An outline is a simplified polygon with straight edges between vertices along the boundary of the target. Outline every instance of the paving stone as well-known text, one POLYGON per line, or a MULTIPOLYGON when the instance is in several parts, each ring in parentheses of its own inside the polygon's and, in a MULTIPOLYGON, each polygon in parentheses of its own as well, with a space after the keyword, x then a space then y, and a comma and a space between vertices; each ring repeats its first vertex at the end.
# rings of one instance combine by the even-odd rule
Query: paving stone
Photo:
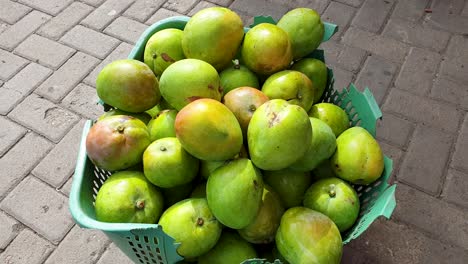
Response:
POLYGON ((38 11, 34 10, 16 23, 3 32, 0 36, 0 47, 4 48, 8 50, 12 50, 14 48, 20 43, 27 37, 48 20, 50 19, 50 16, 38 11))
POLYGON ((63 34, 77 24, 94 9, 90 6, 79 2, 74 2, 63 11, 53 18, 47 23, 38 30, 38 34, 45 36, 49 38, 56 39, 60 38, 63 34))
POLYGON ((75 125, 72 129, 47 155, 34 169, 32 173, 39 178, 57 188, 63 185, 72 174, 75 168, 84 122, 84 119, 75 125))
POLYGON ((97 7, 102 4, 105 0, 80 0, 83 2, 92 6, 97 7))
POLYGON ((451 78, 447 78, 439 76, 435 81, 432 87, 431 92, 431 96, 437 99, 440 99, 452 104, 456 104, 460 107, 468 111, 468 86, 463 82, 457 82, 451 78))
POLYGON ((105 66, 113 61, 127 58, 128 54, 129 54, 133 47, 129 44, 124 42, 122 42, 111 54, 98 65, 97 65, 91 73, 86 77, 84 81, 85 83, 94 87, 96 86, 96 81, 97 77, 100 72, 105 66))
POLYGON ((1 202, 0 207, 6 212, 10 214, 23 223, 53 243, 58 244, 72 227, 74 223, 68 210, 68 198, 57 192, 51 187, 32 176, 26 178, 1 202))
POLYGON ((53 142, 58 142, 79 119, 76 115, 42 98, 35 94, 31 94, 12 111, 8 116, 12 119, 37 132, 44 135, 53 142))
POLYGON ((28 229, 24 229, 12 242, 10 246, 0 255, 0 262, 10 264, 10 263, 19 264, 42 264, 54 249, 53 245, 43 238, 28 229))
POLYGON ((78 264, 95 263, 106 246, 109 242, 109 240, 105 234, 99 230, 82 229, 76 225, 75 226, 46 261, 45 263, 67 263, 71 264, 75 263, 78 264))
POLYGON ((10 24, 14 24, 31 10, 31 8, 21 4, 8 0, 0 0, 0 6, 2 7, 0 10, 0 19, 10 24))
POLYGON ((192 7, 194 7, 199 0, 191 0, 181 1, 173 0, 169 0, 162 6, 165 8, 182 14, 186 14, 192 7))
POLYGON ((69 177, 69 178, 66 182, 61 188, 60 191, 65 195, 66 195, 68 198, 70 194, 73 181, 73 177, 69 177))
POLYGON ((8 24, 0 21, 0 34, 6 30, 10 27, 8 24))
POLYGON ((122 264, 133 264, 133 260, 132 262, 114 243, 111 243, 97 263, 98 264, 113 264, 117 263, 122 264))
POLYGON ((322 42, 318 48, 324 51, 325 58, 325 62, 328 66, 328 64, 338 65, 338 58, 345 46, 341 43, 340 43, 335 40, 331 40, 326 42, 322 42))
POLYGON ((349 86, 349 84, 353 81, 354 77, 354 74, 351 72, 337 67, 333 69, 333 71, 335 80, 334 87, 335 89, 340 91, 344 88, 349 86))
POLYGON ((442 31, 433 29, 428 26, 421 25, 420 23, 412 22, 403 19, 395 18, 389 21, 384 31, 384 36, 386 36, 409 44, 413 46, 417 46, 432 49, 436 51, 442 51, 446 46, 448 42, 450 35, 449 33, 442 31))
POLYGON ((14 106, 18 105, 18 102, 28 95, 41 83, 52 73, 52 70, 38 64, 34 63, 30 63, 17 74, 7 82, 0 89, 2 91, 0 94, 0 114, 6 114, 12 110, 14 106))
POLYGON ((45 1, 41 0, 19 0, 19 2, 23 3, 29 6, 55 16, 56 15, 62 10, 70 4, 73 0, 49 0, 45 1))
POLYGON ((137 0, 125 11, 124 15, 139 21, 143 23, 144 22, 156 11, 160 8, 165 1, 166 0, 137 0))
POLYGON ((78 52, 72 57, 56 71, 55 71, 53 75, 46 80, 42 85, 37 88, 35 92, 55 102, 59 101, 71 91, 84 77, 88 75, 91 70, 101 61, 91 56, 81 52, 78 52))
POLYGON ((453 156, 451 165, 456 168, 458 168, 464 170, 468 172, 468 115, 465 115, 465 118, 460 131, 456 144, 455 152, 453 156))
POLYGON ((380 31, 386 20, 386 18, 391 10, 395 0, 367 0, 360 8, 352 22, 353 26, 359 27, 368 31, 376 33, 380 31))
POLYGON ((119 17, 110 24, 104 31, 104 33, 108 34, 115 37, 128 42, 135 44, 140 37, 144 31, 148 26, 134 20, 124 17, 119 17))
POLYGON ((392 17, 400 18, 409 20, 414 22, 419 20, 425 13, 424 11, 426 7, 429 0, 414 0, 410 1, 399 1, 396 5, 394 10, 392 14, 392 17))
POLYGON ((468 4, 465 4, 464 10, 463 8, 461 15, 462 14, 464 16, 468 16, 468 4))
POLYGON ((81 23, 82 24, 97 30, 101 30, 109 24, 131 5, 135 0, 107 0, 84 19, 81 23))
POLYGON ((397 69, 397 65, 378 56, 369 56, 367 60, 356 81, 356 86, 363 90, 366 86, 371 90, 378 104, 381 105, 384 97, 387 93, 397 69))
POLYGON ((361 49, 344 45, 337 59, 337 63, 342 67, 347 70, 358 73, 357 72, 361 69, 362 62, 366 59, 367 55, 365 51, 361 49))
POLYGON ((189 15, 190 17, 197 13, 199 11, 203 9, 212 7, 216 7, 217 5, 210 2, 205 1, 201 1, 188 13, 188 17, 189 15))
POLYGON ((393 170, 392 174, 390 178, 390 182, 394 183, 393 182, 396 177, 396 173, 400 167, 402 157, 404 152, 398 147, 389 144, 385 142, 379 141, 379 144, 383 154, 393 160, 393 170))
POLYGON ((9 216, 2 211, 0 211, 0 250, 1 250, 5 249, 8 245, 16 236, 22 228, 21 224, 19 223, 13 218, 9 216))
POLYGON ((466 61, 462 58, 444 58, 442 61, 440 68, 440 74, 444 75, 453 79, 464 82, 468 82, 468 68, 467 61, 466 61))
POLYGON ((377 120, 376 134, 377 138, 385 140, 402 148, 406 146, 410 136, 412 133, 414 128, 414 124, 404 119, 395 116, 389 113, 384 112, 381 120, 377 120))
POLYGON ((439 240, 443 243, 461 247, 465 252, 468 248, 468 240, 465 239, 468 235, 468 221, 466 221, 468 215, 468 211, 457 208, 442 200, 433 197, 422 192, 409 187, 404 184, 399 184, 396 190, 396 196, 398 200, 396 208, 394 212, 393 217, 398 220, 411 225, 417 230, 421 230, 429 234, 433 238, 439 240))
POLYGON ((300 7, 304 7, 311 8, 315 10, 320 14, 324 14, 323 13, 331 1, 327 0, 291 0, 287 1, 279 0, 266 0, 273 3, 283 5, 289 8, 290 9, 292 9, 300 7))
POLYGON ((398 179, 403 181, 424 191, 429 194, 436 195, 439 193, 445 174, 446 165, 448 161, 453 140, 453 136, 440 130, 426 127, 424 126, 417 126, 408 148, 407 153, 400 169, 398 179))
POLYGON ((239 11, 248 15, 257 16, 265 15, 266 16, 270 16, 277 21, 291 8, 285 5, 286 3, 282 1, 277 1, 274 3, 270 1, 266 0, 259 0, 255 2, 255 6, 251 4, 251 1, 247 0, 236 0, 231 4, 230 8, 235 11, 239 11))
POLYGON ((95 120, 104 113, 102 106, 98 104, 99 98, 97 95, 96 89, 92 87, 85 84, 80 84, 75 88, 65 97, 63 101, 63 105, 86 117, 90 119, 95 120))
POLYGON ((455 33, 464 34, 468 34, 468 17, 457 15, 448 15, 443 12, 434 12, 427 17, 428 24, 436 28, 455 33))
POLYGON ((212 3, 222 6, 227 7, 234 1, 232 0, 210 0, 207 2, 212 2, 212 3))
POLYGON ((344 253, 342 259, 345 263, 354 264, 361 263, 402 263, 406 264, 419 263, 445 263, 450 259, 450 263, 459 264, 465 263, 468 253, 461 248, 445 244, 435 239, 430 238, 421 232, 417 231, 412 228, 405 225, 385 220, 382 218, 375 222, 368 228, 364 234, 344 247, 344 253))
POLYGON ((321 18, 322 21, 330 22, 335 24, 339 26, 339 31, 332 37, 335 39, 339 39, 339 38, 347 27, 354 16, 356 12, 356 8, 351 7, 347 5, 335 2, 331 2, 326 9, 321 18))
POLYGON ((448 172, 443 193, 442 194, 443 199, 463 207, 468 208, 468 192, 465 190, 468 190, 468 173, 463 172, 451 169, 448 172))
POLYGON ((441 60, 441 56, 437 53, 423 49, 413 47, 411 48, 406 60, 395 82, 395 86, 401 89, 406 90, 419 95, 427 95, 430 91, 438 66, 441 60))
POLYGON ((146 24, 151 25, 163 19, 168 18, 174 16, 181 16, 182 14, 163 8, 159 8, 146 22, 146 24))
POLYGON ((431 6, 432 10, 438 12, 442 12, 446 14, 460 14, 460 13, 464 6, 465 2, 464 0, 434 0, 431 6))
POLYGON ((24 41, 16 48, 15 52, 27 58, 54 69, 58 68, 61 65, 75 52, 72 48, 66 46, 38 35, 33 34, 24 41))
POLYGON ((26 133, 26 129, 19 125, 11 121, 7 118, 2 116, 0 116, 0 157, 4 154, 26 133))
POLYGON ((14 74, 28 63, 28 61, 22 58, 4 50, 0 49, 0 79, 5 80, 7 80, 14 74))
POLYGON ((348 5, 356 7, 360 7, 364 1, 365 0, 336 0, 336 2, 340 2, 348 5))
POLYGON ((350 27, 346 32, 342 40, 344 43, 354 47, 363 49, 380 56, 388 60, 399 63, 403 61, 405 57, 408 50, 408 46, 401 42, 365 31, 354 27, 350 27))
POLYGON ((92 55, 98 58, 104 59, 119 43, 118 40, 114 38, 93 30, 87 28, 80 25, 78 25, 66 33, 61 39, 65 43, 79 50, 92 55))
POLYGON ((454 106, 430 99, 414 95, 396 88, 392 88, 383 107, 384 111, 392 112, 407 117, 412 121, 416 121, 429 126, 440 128, 445 131, 454 133, 457 129, 460 118, 460 114, 454 106))
POLYGON ((454 35, 450 40, 447 50, 446 55, 452 58, 459 58, 465 62, 468 63, 468 36, 466 36, 454 35))
POLYGON ((2 183, 0 186, 0 198, 4 197, 8 191, 33 169, 33 168, 46 154, 54 146, 50 142, 34 133, 28 133, 0 159, 0 166, 3 170, 0 170, 0 178, 2 179, 2 183), (34 146, 34 151, 31 151, 31 146, 34 146))

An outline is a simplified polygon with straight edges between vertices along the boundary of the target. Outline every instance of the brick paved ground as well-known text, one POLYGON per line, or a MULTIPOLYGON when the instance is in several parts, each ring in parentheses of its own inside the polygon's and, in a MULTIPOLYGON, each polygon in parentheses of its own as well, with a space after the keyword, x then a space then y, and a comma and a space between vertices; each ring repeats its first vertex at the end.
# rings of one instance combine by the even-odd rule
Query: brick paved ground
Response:
POLYGON ((93 103, 98 101, 94 89, 96 76, 106 63, 126 56, 143 30, 156 21, 172 15, 191 15, 201 8, 218 5, 230 7, 238 12, 247 24, 253 15, 268 14, 277 19, 290 9, 301 6, 316 8, 322 15, 323 20, 338 24, 341 31, 322 47, 327 50, 327 62, 335 71, 338 89, 353 81, 361 88, 369 85, 385 115, 378 128, 378 138, 386 154, 391 156, 396 164, 392 178, 397 182, 397 207, 391 220, 379 220, 363 235, 345 248, 343 263, 468 263, 468 3, 463 0, 255 0, 168 1, 158 0, 0 0, 0 192, 0 263, 129 263, 128 259, 100 232, 81 229, 73 223, 68 210, 68 196, 84 119, 95 118, 103 111, 93 103))

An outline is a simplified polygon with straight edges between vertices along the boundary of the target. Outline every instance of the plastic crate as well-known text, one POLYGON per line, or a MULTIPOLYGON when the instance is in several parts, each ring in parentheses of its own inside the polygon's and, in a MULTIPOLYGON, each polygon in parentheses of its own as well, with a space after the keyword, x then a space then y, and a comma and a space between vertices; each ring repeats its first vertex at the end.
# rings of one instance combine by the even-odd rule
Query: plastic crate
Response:
MULTIPOLYGON (((85 143, 88 132, 94 121, 88 119, 84 126, 69 201, 69 208, 73 218, 79 226, 103 231, 128 257, 136 263, 152 264, 157 263, 176 263, 184 259, 176 251, 179 245, 170 237, 164 233, 158 224, 143 224, 109 223, 97 221, 95 216, 94 205, 95 198, 99 189, 111 173, 95 167, 87 157, 85 143)), ((353 227, 342 235, 343 245, 356 238, 366 230, 378 216, 390 217, 396 205, 395 198, 395 185, 389 186, 387 182, 391 174, 392 168, 392 160, 385 156, 385 167, 382 177, 376 182, 369 186, 354 186, 360 198, 361 206, 360 216, 353 227)), ((349 114, 352 125, 362 126, 375 136, 376 121, 382 116, 381 112, 371 92, 366 88, 362 94, 352 84, 347 88, 339 92, 333 88, 334 82, 333 71, 328 68, 328 75, 327 86, 321 101, 335 103, 343 108, 349 114)), ((154 24, 144 32, 127 58, 142 60, 143 53, 145 44, 152 34, 163 29, 170 28, 183 29, 189 18, 185 17, 171 17, 154 24)), ((337 30, 337 26, 326 23, 324 41, 327 41, 337 30)), ((275 23, 270 17, 256 17, 252 26, 262 22, 275 23)), ((323 51, 317 50, 308 56, 324 60, 323 51)), ((250 259, 242 263, 269 263, 262 259, 250 259)), ((277 260, 275 263, 282 263, 277 260)), ((246 32, 250 28, 245 28, 246 32)))

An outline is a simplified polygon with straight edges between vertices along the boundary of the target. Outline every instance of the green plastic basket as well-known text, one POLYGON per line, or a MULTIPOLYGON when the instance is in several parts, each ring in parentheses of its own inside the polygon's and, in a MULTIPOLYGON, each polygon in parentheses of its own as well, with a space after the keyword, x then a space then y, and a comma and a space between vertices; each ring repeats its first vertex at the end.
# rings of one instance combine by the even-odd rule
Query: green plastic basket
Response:
MULTIPOLYGON (((178 244, 169 236, 165 234, 160 226, 156 224, 143 224, 109 223, 97 221, 95 216, 94 203, 98 190, 111 173, 94 166, 87 156, 86 151, 86 136, 94 121, 88 120, 84 126, 69 201, 69 208, 73 218, 79 226, 103 231, 130 259, 136 263, 150 264, 159 263, 166 264, 179 262, 184 259, 177 252, 178 244)), ((396 205, 395 196, 395 185, 390 186, 387 182, 392 172, 392 160, 385 156, 385 167, 382 177, 376 182, 369 186, 354 186, 360 198, 361 206, 360 216, 354 226, 342 235, 343 245, 356 238, 366 230, 378 216, 390 217, 396 205)), ((366 88, 363 93, 359 92, 353 84, 339 92, 333 88, 334 82, 333 71, 328 68, 328 75, 327 86, 321 101, 335 103, 344 109, 349 114, 352 125, 362 126, 375 136, 376 120, 381 118, 382 114, 371 92, 366 88)), ((145 45, 147 41, 155 32, 168 28, 174 28, 183 29, 189 18, 185 17, 173 17, 156 22, 144 32, 127 58, 142 60, 145 45)), ((325 35, 323 41, 327 41, 337 30, 337 26, 330 24, 325 24, 325 35)), ((256 17, 252 26, 261 23, 276 23, 269 17, 256 17)), ((308 56, 324 61, 323 51, 317 50, 308 56)), ((263 259, 250 259, 242 263, 270 263, 263 259)), ((282 263, 277 260, 275 263, 282 263)), ((250 28, 245 28, 246 32, 250 28)))

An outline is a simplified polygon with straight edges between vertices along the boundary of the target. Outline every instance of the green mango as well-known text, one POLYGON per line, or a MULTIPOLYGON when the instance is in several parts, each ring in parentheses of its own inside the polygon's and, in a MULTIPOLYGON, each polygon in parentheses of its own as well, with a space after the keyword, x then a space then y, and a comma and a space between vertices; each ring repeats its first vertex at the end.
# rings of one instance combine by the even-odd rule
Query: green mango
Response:
POLYGON ((349 118, 347 114, 343 109, 336 105, 331 103, 319 103, 314 105, 313 105, 309 112, 309 116, 312 117, 317 118, 323 121, 329 125, 337 138, 343 131, 344 131, 350 127, 349 118))
POLYGON ((156 76, 161 76, 162 72, 170 65, 176 61, 181 60, 185 58, 182 48, 181 41, 182 41, 183 31, 179 29, 171 28, 167 28, 159 31, 153 34, 147 42, 145 46, 144 55, 144 63, 148 65, 153 71, 156 76))
POLYGON ((203 255, 198 258, 198 264, 211 264, 215 263, 232 264, 238 264, 243 262, 244 260, 256 258, 257 254, 253 246, 246 241, 242 239, 239 235, 233 232, 223 231, 223 232, 216 246, 207 253, 203 255))
POLYGON ((259 82, 257 76, 244 65, 236 64, 228 68, 227 68, 220 73, 220 77, 221 85, 223 89, 223 95, 227 94, 227 93, 236 88, 241 87, 245 87, 260 88, 259 82))
POLYGON ((280 170, 288 167, 298 160, 305 154, 308 149, 312 134, 312 129, 310 121, 306 111, 301 106, 290 104, 282 99, 272 99, 259 107, 253 114, 247 131, 248 147, 250 156, 253 163, 259 168, 265 170, 280 170))
POLYGON ((304 194, 308 187, 311 185, 312 181, 311 175, 307 172, 302 172, 294 171, 289 168, 275 171, 263 171, 263 178, 266 184, 272 187, 279 196, 285 208, 289 208, 301 205, 303 200, 304 194))
POLYGON ((314 97, 314 103, 318 103, 320 100, 325 90, 327 82, 328 72, 325 63, 317 59, 313 58, 304 58, 297 62, 292 65, 291 70, 295 70, 301 72, 307 76, 311 80, 314 87, 315 92, 314 97))
POLYGON ((175 119, 177 114, 177 110, 163 110, 148 123, 148 128, 150 135, 151 142, 162 138, 169 137, 176 137, 175 128, 175 119))

